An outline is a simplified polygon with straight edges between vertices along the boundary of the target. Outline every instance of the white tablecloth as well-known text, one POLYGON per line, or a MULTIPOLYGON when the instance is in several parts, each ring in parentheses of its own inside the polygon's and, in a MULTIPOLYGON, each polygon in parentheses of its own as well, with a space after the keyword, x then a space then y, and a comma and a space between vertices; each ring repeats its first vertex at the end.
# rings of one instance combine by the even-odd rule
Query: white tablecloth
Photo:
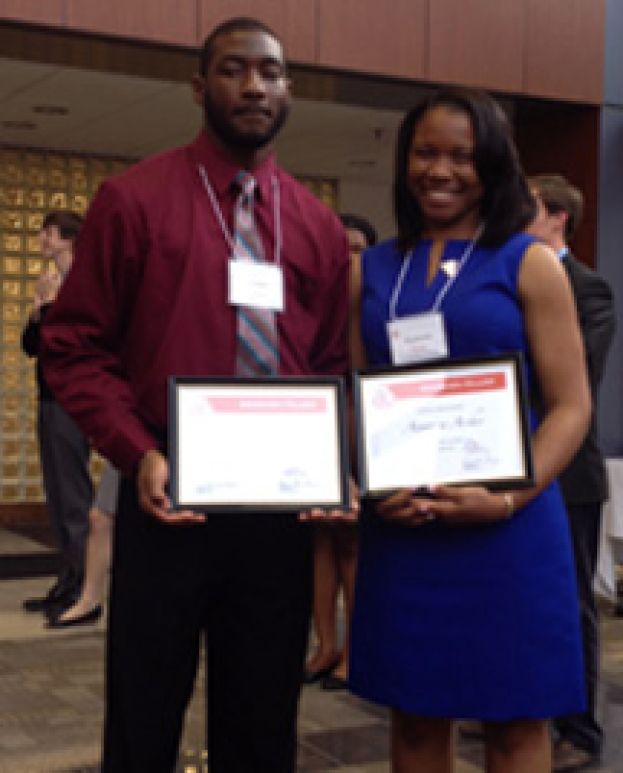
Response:
POLYGON ((623 458, 612 458, 606 460, 610 492, 610 498, 604 505, 598 562, 595 580, 595 589, 598 594, 612 600, 616 599, 616 578, 615 567, 617 563, 623 563, 623 458))

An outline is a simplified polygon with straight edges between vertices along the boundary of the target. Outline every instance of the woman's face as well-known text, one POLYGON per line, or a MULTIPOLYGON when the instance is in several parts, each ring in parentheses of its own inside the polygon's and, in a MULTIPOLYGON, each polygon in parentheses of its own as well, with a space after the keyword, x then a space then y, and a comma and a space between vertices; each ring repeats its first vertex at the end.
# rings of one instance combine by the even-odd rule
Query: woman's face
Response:
POLYGON ((471 120, 468 114, 459 109, 443 106, 438 106, 426 111, 415 126, 408 161, 407 179, 410 191, 421 209, 426 233, 447 238, 471 238, 481 219, 480 207, 484 191, 474 163, 475 138, 471 120))

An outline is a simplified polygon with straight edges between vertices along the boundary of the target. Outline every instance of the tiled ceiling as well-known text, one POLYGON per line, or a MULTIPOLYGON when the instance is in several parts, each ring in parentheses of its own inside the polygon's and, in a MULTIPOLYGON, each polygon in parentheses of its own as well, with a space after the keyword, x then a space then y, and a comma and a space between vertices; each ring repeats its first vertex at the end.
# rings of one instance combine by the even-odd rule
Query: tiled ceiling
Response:
MULTIPOLYGON (((0 58, 0 144, 110 155, 127 158, 139 158, 191 139, 200 125, 201 115, 192 99, 189 85, 171 82, 0 58)), ((303 174, 327 175, 373 183, 389 181, 395 132, 401 116, 398 111, 379 110, 312 100, 295 99, 290 118, 278 141, 279 158, 284 167, 303 174)))

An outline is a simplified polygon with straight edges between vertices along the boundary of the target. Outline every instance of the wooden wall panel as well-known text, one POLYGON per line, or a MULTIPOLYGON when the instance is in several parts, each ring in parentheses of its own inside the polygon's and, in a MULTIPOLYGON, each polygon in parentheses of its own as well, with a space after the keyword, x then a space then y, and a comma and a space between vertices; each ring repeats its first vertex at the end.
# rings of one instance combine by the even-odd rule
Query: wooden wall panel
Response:
POLYGON ((3 0, 0 4, 0 18, 5 19, 11 19, 36 23, 40 23, 56 25, 61 25, 64 21, 64 10, 65 0, 47 0, 43 2, 40 0, 3 0))
POLYGON ((522 62, 524 15, 524 3, 513 0, 431 0, 430 9, 428 78, 436 82, 453 83, 513 92, 520 91, 522 84, 522 62))
POLYGON ((316 59, 316 46, 315 3, 309 0, 235 0, 200 0, 200 23, 197 42, 199 45, 215 25, 229 18, 240 16, 250 16, 261 20, 274 30, 281 38, 285 46, 288 60, 301 63, 314 63, 316 59))
POLYGON ((389 5, 376 0, 318 0, 318 63, 322 65, 402 77, 421 79, 425 77, 428 6, 428 0, 393 0, 389 5))
POLYGON ((194 46, 196 42, 197 16, 197 0, 150 0, 146 2, 126 0, 67 0, 67 23, 69 27, 104 34, 118 35, 143 40, 160 41, 173 44, 194 46))
POLYGON ((597 103, 601 101, 603 88, 604 36, 605 14, 604 0, 524 0, 526 7, 526 41, 524 59, 524 78, 523 91, 529 94, 597 103))
POLYGON ((148 0, 1 0, 2 18, 89 31, 94 33, 194 47, 216 23, 235 15, 251 15, 266 21, 284 40, 290 61, 410 79, 469 84, 507 92, 599 104, 603 93, 605 0, 393 0, 387 5, 374 0, 148 0))
POLYGON ((559 173, 565 176, 583 192, 585 203, 584 217, 572 243, 572 249, 578 258, 594 268, 596 255, 600 120, 598 108, 550 102, 533 102, 520 103, 516 112, 515 121, 516 140, 522 162, 528 175, 542 173, 559 173))
POLYGON ((0 526, 14 526, 28 524, 39 524, 43 527, 49 524, 50 520, 45 503, 30 502, 26 503, 0 504, 0 526))

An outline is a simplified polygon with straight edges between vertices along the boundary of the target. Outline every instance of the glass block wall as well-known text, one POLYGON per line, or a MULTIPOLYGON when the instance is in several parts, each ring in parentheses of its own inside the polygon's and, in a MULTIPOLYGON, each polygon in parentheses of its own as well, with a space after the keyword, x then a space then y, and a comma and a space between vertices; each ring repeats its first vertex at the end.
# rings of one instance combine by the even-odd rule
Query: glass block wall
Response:
MULTIPOLYGON (((22 330, 30 311, 36 280, 45 268, 40 253, 38 235, 44 215, 51 209, 71 209, 83 214, 93 193, 104 178, 125 168, 130 162, 125 160, 0 147, 0 276, 2 284, 0 308, 0 504, 43 501, 36 432, 36 388, 34 376, 34 363, 22 353, 20 343, 22 330)), ((319 198, 334 209, 337 205, 338 180, 302 176, 301 181, 319 198)), ((96 478, 101 465, 101 460, 94 456, 93 471, 96 478)))
POLYGON ((305 176, 297 176, 297 179, 301 182, 319 199, 328 206, 337 212, 338 206, 338 196, 339 184, 337 179, 305 176))
MULTIPOLYGON (((0 504, 41 501, 43 497, 36 436, 36 391, 33 362, 21 352, 20 342, 22 330, 30 311, 35 283, 45 266, 40 254, 38 235, 44 215, 51 209, 71 209, 83 214, 93 193, 104 178, 125 168, 129 162, 122 160, 7 148, 0 148, 0 280, 2 284, 0 306, 0 504)), ((96 477, 102 461, 94 457, 93 470, 96 477)))

